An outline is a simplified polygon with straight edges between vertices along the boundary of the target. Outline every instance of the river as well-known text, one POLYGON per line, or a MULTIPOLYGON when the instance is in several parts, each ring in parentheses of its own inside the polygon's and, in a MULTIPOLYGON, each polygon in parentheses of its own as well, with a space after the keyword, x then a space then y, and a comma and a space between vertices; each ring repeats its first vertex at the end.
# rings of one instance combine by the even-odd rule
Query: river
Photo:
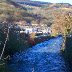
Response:
POLYGON ((14 54, 13 56, 7 65, 7 70, 5 71, 10 72, 68 72, 67 69, 67 67, 63 57, 60 51, 62 43, 63 43, 63 38, 60 36, 57 37, 46 41, 45 41, 36 45, 31 48, 30 48, 25 51, 14 54))

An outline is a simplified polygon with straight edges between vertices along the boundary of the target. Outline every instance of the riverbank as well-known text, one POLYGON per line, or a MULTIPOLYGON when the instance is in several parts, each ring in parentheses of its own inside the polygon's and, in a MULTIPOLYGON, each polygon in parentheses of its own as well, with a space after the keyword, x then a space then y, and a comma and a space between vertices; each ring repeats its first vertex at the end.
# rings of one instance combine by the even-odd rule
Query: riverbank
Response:
MULTIPOLYGON (((40 44, 43 43, 44 41, 49 41, 50 39, 53 39, 54 37, 47 36, 47 37, 40 37, 40 40, 38 40, 39 38, 36 38, 36 40, 35 41, 37 41, 38 40, 38 42, 36 42, 35 46, 36 46, 36 44, 40 44)), ((0 65, 0 70, 1 72, 4 72, 4 70, 6 70, 8 68, 6 67, 7 63, 9 63, 9 60, 6 59, 6 60, 4 60, 0 64, 3 64, 3 65, 0 65)), ((21 51, 19 50, 19 51, 16 50, 16 49, 13 48, 12 49, 14 49, 15 51, 13 51, 15 53, 20 51, 21 54, 21 51), (15 51, 17 51, 15 52, 15 51)), ((26 48, 22 49, 23 52, 25 50, 25 51, 28 50, 29 48, 24 49, 26 48)), ((33 46, 30 46, 30 49, 31 47, 34 47, 34 45, 33 46)), ((46 43, 46 45, 48 44, 46 43)), ((46 46, 43 44, 44 46, 46 46)), ((12 50, 10 50, 11 52, 12 50)), ((18 49, 18 48, 17 48, 18 49)), ((9 59, 9 58, 8 58, 9 59)))
POLYGON ((72 68, 72 37, 68 36, 67 38, 66 36, 65 48, 63 52, 62 53, 65 60, 68 64, 68 67, 71 72, 72 68))
POLYGON ((10 61, 7 65, 7 72, 11 72, 9 71, 14 72, 21 72, 19 71, 24 72, 33 72, 31 71, 40 72, 66 72, 65 63, 62 56, 61 57, 60 50, 63 40, 63 38, 58 36, 59 37, 52 38, 54 39, 47 40, 36 45, 30 48, 25 51, 19 52, 18 54, 18 52, 15 54, 13 56, 10 61))
POLYGON ((54 72, 58 71, 59 72, 63 71, 64 72, 71 72, 69 65, 69 64, 63 57, 61 52, 60 52, 63 41, 63 37, 61 36, 59 36, 46 40, 43 42, 36 44, 36 45, 29 48, 27 48, 27 50, 20 52, 15 53, 10 60, 11 61, 9 61, 4 65, 0 67, 2 68, 0 68, 2 71, 3 72, 5 70, 8 72, 15 72, 13 71, 18 72, 21 70, 23 71, 21 72, 27 71, 32 72, 33 66, 34 68, 34 70, 38 72, 38 71, 41 72, 44 70, 45 72, 45 70, 50 72, 54 71, 54 72))
MULTIPOLYGON (((7 43, 6 43, 3 55, 3 58, 8 56, 9 55, 13 55, 14 53, 22 51, 35 45, 46 40, 48 40, 54 37, 50 36, 46 35, 48 36, 46 36, 42 34, 44 36, 40 36, 40 35, 36 37, 36 35, 34 38, 33 34, 31 34, 33 38, 30 37, 30 34, 27 34, 23 32, 19 32, 22 30, 18 27, 17 26, 16 24, 15 24, 11 26, 8 28, 8 24, 6 24, 3 26, 4 27, 0 29, 0 53, 1 55, 4 45, 7 34, 8 29, 9 30, 7 43), (5 28, 6 30, 7 31, 4 30, 5 28)), ((2 23, 2 25, 3 25, 3 24, 2 23)))
POLYGON ((21 35, 19 35, 19 39, 17 39, 18 36, 16 35, 16 33, 13 33, 13 32, 12 33, 10 32, 10 35, 9 35, 10 37, 7 43, 7 45, 6 45, 5 52, 4 52, 4 57, 8 56, 8 55, 12 55, 15 54, 16 52, 21 52, 21 51, 25 50, 31 47, 36 45, 37 44, 45 41, 44 41, 49 40, 51 39, 54 38, 53 36, 42 36, 42 37, 38 37, 33 39, 31 38, 27 34, 22 34, 22 36, 21 35), (11 37, 10 35, 12 35, 11 37))

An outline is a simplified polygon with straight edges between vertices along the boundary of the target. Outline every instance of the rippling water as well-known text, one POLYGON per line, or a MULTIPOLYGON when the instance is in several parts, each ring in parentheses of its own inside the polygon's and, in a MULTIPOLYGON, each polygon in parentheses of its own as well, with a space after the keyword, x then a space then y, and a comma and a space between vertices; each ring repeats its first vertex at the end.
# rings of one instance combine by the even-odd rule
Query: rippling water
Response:
POLYGON ((67 72, 66 69, 65 63, 63 58, 60 52, 60 49, 63 42, 63 38, 61 37, 56 37, 56 38, 48 40, 49 41, 45 41, 32 47, 33 48, 30 48, 26 51, 19 53, 17 53, 13 56, 8 65, 8 70, 7 68, 8 71, 6 72, 67 72))

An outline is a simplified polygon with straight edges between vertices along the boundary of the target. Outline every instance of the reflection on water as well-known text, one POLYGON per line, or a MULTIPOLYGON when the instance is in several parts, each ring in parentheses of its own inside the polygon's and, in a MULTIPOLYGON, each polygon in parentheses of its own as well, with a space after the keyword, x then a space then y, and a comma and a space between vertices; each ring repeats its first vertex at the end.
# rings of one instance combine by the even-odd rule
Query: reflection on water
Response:
POLYGON ((61 54, 60 53, 60 49, 63 41, 62 37, 58 37, 53 39, 52 39, 48 41, 46 41, 36 45, 37 46, 33 46, 33 47, 28 49, 28 50, 21 53, 16 53, 12 58, 8 64, 7 66, 7 70, 5 71, 10 72, 69 72, 65 69, 67 69, 63 58, 61 54))

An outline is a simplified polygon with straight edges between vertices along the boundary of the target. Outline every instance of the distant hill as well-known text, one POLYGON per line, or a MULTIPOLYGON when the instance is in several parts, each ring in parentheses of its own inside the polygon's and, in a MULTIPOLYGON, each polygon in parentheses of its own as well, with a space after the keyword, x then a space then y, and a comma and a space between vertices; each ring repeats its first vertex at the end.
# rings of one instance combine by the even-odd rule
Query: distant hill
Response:
POLYGON ((9 21, 14 20, 15 21, 24 20, 26 20, 24 21, 29 20, 29 17, 31 20, 35 18, 33 17, 34 15, 27 12, 26 8, 21 6, 21 5, 18 4, 10 0, 0 0, 0 22, 5 21, 9 19, 9 21))
POLYGON ((0 21, 3 21, 7 20, 11 22, 12 20, 12 22, 15 21, 13 22, 25 21, 25 23, 26 23, 30 24, 28 23, 32 24, 33 23, 42 25, 43 24, 47 24, 45 25, 51 26, 53 23, 55 19, 55 15, 57 14, 61 15, 60 14, 68 12, 72 12, 72 7, 71 9, 72 6, 70 4, 66 3, 58 3, 52 4, 54 3, 49 3, 34 1, 36 2, 28 0, 27 0, 0 0, 0 21), (30 3, 30 4, 26 5, 28 4, 25 4, 25 3, 30 3), (22 3, 24 3, 24 4, 22 4, 21 3, 21 1, 22 1, 22 3), (36 4, 36 6, 34 5, 32 4, 36 4))
POLYGON ((32 14, 35 14, 34 18, 35 17, 34 23, 37 23, 36 21, 38 20, 38 17, 39 17, 39 22, 40 24, 47 24, 49 26, 52 25, 55 19, 55 14, 59 14, 59 15, 63 13, 68 13, 68 12, 72 12, 72 5, 68 3, 49 3, 49 2, 30 1, 30 0, 11 0, 14 1, 16 3, 26 8, 28 13, 32 13, 32 14), (40 16, 40 17, 39 16, 40 16))
POLYGON ((56 3, 44 2, 36 1, 24 0, 11 0, 19 4, 30 5, 31 6, 35 6, 42 7, 40 6, 49 7, 57 8, 64 7, 68 7, 66 8, 72 7, 72 5, 68 3, 56 3))
POLYGON ((48 4, 48 2, 44 2, 36 1, 24 0, 11 0, 19 4, 23 4, 32 6, 36 6, 40 7, 44 4, 48 4))
POLYGON ((2 21, 12 18, 10 19, 14 18, 12 19, 18 19, 16 18, 21 19, 18 17, 22 17, 22 13, 25 13, 26 12, 26 8, 23 7, 15 3, 10 0, 0 0, 0 21, 2 21))
POLYGON ((50 3, 52 4, 47 4, 42 7, 44 8, 72 8, 72 5, 68 3, 50 3))

